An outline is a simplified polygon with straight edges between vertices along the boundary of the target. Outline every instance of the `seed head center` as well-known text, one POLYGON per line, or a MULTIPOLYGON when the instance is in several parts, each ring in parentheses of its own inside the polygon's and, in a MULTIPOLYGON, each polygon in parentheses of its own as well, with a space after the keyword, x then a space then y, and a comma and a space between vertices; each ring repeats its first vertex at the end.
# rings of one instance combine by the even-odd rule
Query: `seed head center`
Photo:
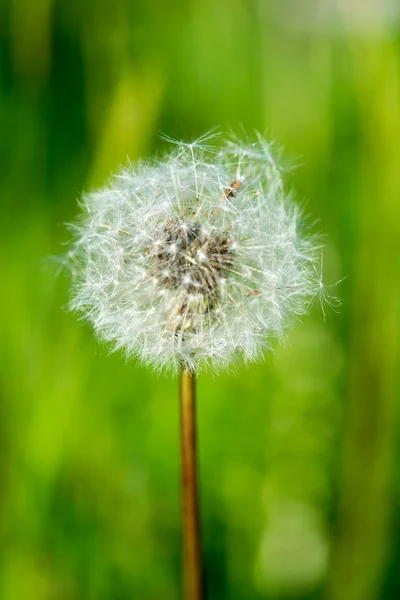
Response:
POLYGON ((175 219, 171 219, 164 225, 159 234, 157 242, 156 259, 156 266, 158 286, 164 289, 184 291, 188 294, 199 294, 209 301, 216 297, 220 288, 222 281, 228 277, 234 261, 234 254, 232 250, 232 240, 227 232, 219 232, 214 229, 207 230, 197 223, 175 219))

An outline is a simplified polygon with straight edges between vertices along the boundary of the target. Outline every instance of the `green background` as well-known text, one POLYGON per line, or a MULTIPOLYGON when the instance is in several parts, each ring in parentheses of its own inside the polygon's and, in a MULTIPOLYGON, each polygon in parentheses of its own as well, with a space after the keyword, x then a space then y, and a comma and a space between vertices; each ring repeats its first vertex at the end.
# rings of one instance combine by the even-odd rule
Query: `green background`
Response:
POLYGON ((189 0, 0 0, 0 153, 1 235, 0 352, 0 599, 5 600, 172 600, 181 597, 178 407, 176 379, 162 377, 96 344, 90 329, 67 312, 68 281, 51 256, 65 253, 69 234, 64 224, 75 218, 79 193, 101 184, 119 164, 163 149, 158 132, 189 141, 217 124, 221 132, 259 129, 284 147, 285 163, 296 166, 287 179, 325 239, 324 278, 331 291, 343 304, 323 317, 318 308, 291 329, 286 339, 260 364, 238 368, 238 374, 200 375, 198 412, 204 557, 209 600, 299 599, 364 600, 400 598, 400 497, 397 370, 399 366, 400 112, 400 8, 390 0, 346 1, 189 0))

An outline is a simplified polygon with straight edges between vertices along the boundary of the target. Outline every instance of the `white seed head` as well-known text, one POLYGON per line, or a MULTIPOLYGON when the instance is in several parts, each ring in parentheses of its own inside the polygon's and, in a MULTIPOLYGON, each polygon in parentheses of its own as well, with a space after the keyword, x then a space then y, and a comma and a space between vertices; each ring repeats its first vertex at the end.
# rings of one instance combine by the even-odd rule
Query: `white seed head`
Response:
POLYGON ((78 276, 74 285, 72 308, 81 311, 101 338, 158 368, 176 370, 182 365, 197 371, 206 365, 216 369, 231 365, 239 355, 248 362, 259 357, 271 339, 281 335, 290 316, 305 313, 313 297, 320 294, 319 260, 320 250, 311 240, 299 232, 299 209, 286 195, 280 171, 265 139, 258 134, 254 143, 228 140, 220 151, 215 151, 202 140, 191 144, 176 142, 173 152, 162 161, 147 162, 121 170, 104 189, 84 196, 84 216, 78 225, 71 263, 78 276))

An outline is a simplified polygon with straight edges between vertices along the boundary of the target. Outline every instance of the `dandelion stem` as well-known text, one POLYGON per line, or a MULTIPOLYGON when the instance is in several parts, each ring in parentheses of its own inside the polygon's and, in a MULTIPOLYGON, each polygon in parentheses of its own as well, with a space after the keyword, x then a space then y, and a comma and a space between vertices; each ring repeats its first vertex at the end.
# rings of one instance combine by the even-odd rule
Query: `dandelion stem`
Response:
POLYGON ((183 368, 180 373, 181 438, 182 497, 182 527, 183 561, 185 596, 185 600, 203 600, 203 593, 201 549, 197 475, 196 446, 196 410, 195 377, 190 370, 183 368))

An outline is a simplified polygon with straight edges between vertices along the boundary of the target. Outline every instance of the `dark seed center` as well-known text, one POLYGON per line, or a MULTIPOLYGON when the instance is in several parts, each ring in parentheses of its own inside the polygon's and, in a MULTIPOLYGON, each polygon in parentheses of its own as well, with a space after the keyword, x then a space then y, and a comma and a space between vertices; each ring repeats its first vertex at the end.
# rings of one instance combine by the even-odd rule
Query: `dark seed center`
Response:
POLYGON ((223 280, 227 278, 234 262, 234 254, 232 250, 232 241, 228 233, 219 233, 214 230, 207 231, 200 224, 177 220, 170 220, 164 226, 158 236, 155 255, 156 259, 156 276, 160 287, 172 290, 184 290, 189 294, 200 294, 210 301, 217 294, 223 280))

